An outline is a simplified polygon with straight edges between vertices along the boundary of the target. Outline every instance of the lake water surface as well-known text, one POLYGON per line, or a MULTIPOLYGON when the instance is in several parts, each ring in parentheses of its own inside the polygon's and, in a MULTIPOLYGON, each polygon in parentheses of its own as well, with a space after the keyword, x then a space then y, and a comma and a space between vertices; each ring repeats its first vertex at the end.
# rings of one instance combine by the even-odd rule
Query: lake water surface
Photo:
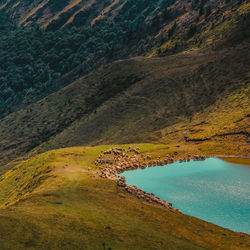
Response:
POLYGON ((188 163, 180 163, 176 162, 165 166, 151 167, 143 170, 139 169, 134 171, 127 171, 122 174, 126 179, 127 184, 136 186, 148 192, 153 193, 160 198, 173 203, 173 207, 177 208, 184 213, 213 223, 226 228, 236 231, 250 234, 250 167, 245 165, 241 165, 227 162, 217 158, 210 158, 203 161, 192 161, 188 163))

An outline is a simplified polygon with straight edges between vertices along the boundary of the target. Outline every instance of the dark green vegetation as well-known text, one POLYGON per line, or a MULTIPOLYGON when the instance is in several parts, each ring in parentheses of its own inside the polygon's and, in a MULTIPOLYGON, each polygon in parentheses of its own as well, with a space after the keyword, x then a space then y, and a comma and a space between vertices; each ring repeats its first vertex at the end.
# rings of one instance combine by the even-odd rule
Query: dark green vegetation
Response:
MULTIPOLYGON (((8 20, 5 8, 0 12, 4 17, 0 22, 1 29, 0 46, 0 117, 23 107, 55 91, 68 84, 81 75, 90 71, 102 63, 133 54, 138 54, 135 49, 130 50, 131 40, 140 39, 146 34, 142 34, 142 30, 138 33, 139 24, 144 22, 151 12, 159 7, 158 12, 162 8, 166 8, 170 2, 168 1, 143 1, 139 4, 135 4, 135 1, 130 0, 120 9, 112 21, 106 18, 96 21, 92 26, 91 22, 95 17, 99 15, 98 8, 104 8, 100 1, 93 5, 85 11, 80 12, 68 26, 60 29, 61 25, 61 16, 49 24, 47 28, 41 27, 36 24, 29 27, 15 27, 12 19, 8 20), (73 69, 74 71, 70 76, 62 77, 73 69), (118 55, 114 53, 123 48, 123 52, 118 55), (79 68, 82 63, 82 68, 79 68)), ((56 13, 68 5, 68 1, 62 1, 52 2, 50 8, 56 13), (57 6, 58 10, 53 6, 57 6)))
MULTIPOLYGON (((109 148, 109 146, 100 146, 95 148, 85 147, 62 149, 45 153, 22 163, 1 177, 0 182, 0 244, 2 249, 144 249, 248 249, 250 245, 250 237, 245 234, 233 232, 203 221, 140 200, 130 195, 117 187, 115 182, 98 178, 96 171, 96 167, 93 163, 100 152, 109 148)), ((143 152, 152 155, 165 155, 171 152, 163 145, 142 144, 133 146, 139 146, 143 152)), ((121 147, 128 149, 127 145, 121 147)))
MULTIPOLYGON (((73 3, 83 5, 82 1, 64 1, 60 2, 54 1, 42 1, 45 5, 40 8, 35 5, 30 5, 30 1, 22 0, 19 7, 14 8, 16 1, 11 1, 6 5, 4 0, 0 5, 0 14, 2 18, 0 22, 0 66, 0 117, 20 109, 56 91, 103 64, 119 59, 139 55, 145 55, 153 50, 150 55, 166 55, 178 52, 193 46, 204 46, 208 44, 207 40, 211 38, 212 29, 216 28, 233 19, 232 15, 244 1, 195 1, 179 1, 167 8, 173 1, 140 1, 128 0, 123 4, 119 1, 112 4, 108 1, 95 1, 87 7, 78 13, 73 3), (46 19, 45 12, 51 19, 43 23, 46 19), (8 15, 11 15, 12 19, 8 19, 8 15), (65 25, 65 20, 70 22, 65 25), (211 12, 208 16, 208 8, 211 12), (105 14, 101 15, 103 9, 105 14), (23 7, 27 12, 23 11, 23 7)), ((237 19, 233 24, 237 32, 219 32, 223 37, 230 33, 236 34, 237 39, 229 39, 232 46, 248 37, 249 18, 248 13, 244 14, 236 13, 237 19)), ((215 33, 216 38, 219 33, 215 33)))

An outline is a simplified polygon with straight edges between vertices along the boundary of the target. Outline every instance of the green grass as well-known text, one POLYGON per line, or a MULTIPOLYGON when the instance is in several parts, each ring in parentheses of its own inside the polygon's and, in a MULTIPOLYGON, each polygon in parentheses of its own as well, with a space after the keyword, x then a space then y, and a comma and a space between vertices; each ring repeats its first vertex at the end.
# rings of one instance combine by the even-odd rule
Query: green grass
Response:
MULTIPOLYGON (((11 114, 0 121, 0 174, 13 166, 6 163, 24 156, 29 152, 44 152, 52 149, 65 147, 89 145, 117 144, 143 142, 148 142, 174 144, 184 144, 182 132, 175 132, 184 129, 180 127, 186 126, 187 133, 196 122, 206 121, 209 116, 209 124, 202 125, 203 133, 191 132, 191 137, 204 137, 216 134, 220 130, 231 132, 231 127, 247 130, 248 126, 245 118, 247 110, 246 105, 248 101, 249 69, 247 62, 250 54, 246 53, 249 43, 244 43, 230 49, 217 51, 207 50, 195 50, 171 56, 160 58, 135 58, 118 62, 102 68, 77 81, 63 89, 21 111, 11 114), (109 98, 98 89, 103 83, 111 92, 110 86, 123 85, 127 80, 131 80, 129 88, 124 87, 119 91, 109 98), (245 121, 236 124, 232 123, 241 119, 245 121), (68 96, 72 96, 72 102, 68 101, 68 96), (237 103, 242 103, 243 107, 237 106, 237 103), (173 134, 166 136, 168 130, 173 134), (227 118, 230 113, 233 119, 227 118), (219 109, 226 110, 221 113, 219 109), (240 88, 242 93, 237 93, 240 88), (89 105, 85 104, 88 99, 89 105), (223 118, 217 119, 218 115, 223 118), (104 99, 100 100, 101 95, 104 99)), ((211 148, 202 151, 212 152, 211 148)), ((228 153, 232 151, 228 146, 228 153)), ((199 131, 199 126, 194 129, 199 131)), ((245 139, 242 145, 246 145, 245 139)))
MULTIPOLYGON (((139 200, 118 189, 113 181, 98 178, 95 171, 96 167, 93 163, 98 154, 110 146, 100 146, 96 147, 79 147, 62 149, 44 153, 22 163, 13 170, 2 176, 0 183, 0 191, 5 190, 1 197, 0 214, 0 241, 1 249, 103 249, 103 243, 107 248, 116 249, 202 249, 206 248, 237 249, 243 249, 250 246, 250 239, 247 235, 233 232, 214 225, 180 213, 171 211, 139 200), (14 194, 31 183, 34 175, 45 176, 44 180, 35 186, 31 186, 28 191, 17 198, 14 194), (20 178, 21 187, 15 184, 14 178, 20 178), (51 172, 44 173, 49 165, 51 172), (13 201, 7 205, 6 201, 13 201)), ((158 155, 164 155, 170 152, 166 145, 140 144, 141 150, 156 157, 158 155)), ((128 148, 128 144, 120 147, 128 148)))
POLYGON ((235 44, 240 42, 248 37, 249 39, 249 33, 245 32, 249 26, 250 8, 250 3, 245 3, 237 9, 232 11, 228 11, 228 13, 224 15, 224 20, 220 19, 213 22, 215 28, 213 29, 209 27, 198 35, 198 39, 200 39, 200 47, 204 47, 209 45, 215 47, 235 44))
POLYGON ((183 119, 182 121, 174 125, 161 130, 161 137, 160 142, 164 143, 173 144, 179 143, 185 147, 190 146, 195 147, 205 154, 245 155, 249 155, 248 142, 248 136, 239 133, 242 132, 249 133, 249 116, 250 112, 249 101, 250 90, 249 86, 239 89, 232 93, 228 93, 223 97, 219 98, 214 104, 200 112, 195 113, 191 119, 183 119), (209 139, 208 141, 200 142, 194 142, 184 143, 183 136, 190 138, 191 139, 209 139), (226 135, 230 133, 236 135, 226 135))
MULTIPOLYGON (((247 32, 249 25, 250 7, 249 3, 240 3, 235 7, 229 6, 223 9, 222 13, 218 14, 214 8, 214 14, 204 18, 204 16, 199 16, 198 12, 194 13, 194 11, 188 10, 185 14, 178 17, 172 21, 172 24, 177 23, 177 29, 174 33, 173 37, 170 38, 160 46, 153 49, 151 52, 147 53, 147 57, 149 58, 175 53, 179 51, 186 51, 209 47, 215 49, 223 48, 237 44, 248 38, 249 40, 249 32, 247 32), (193 24, 196 28, 196 31, 192 37, 188 39, 187 34, 189 29, 193 24), (186 19, 186 15, 188 17, 191 11, 194 19, 186 19)), ((162 37, 167 37, 165 25, 160 33, 162 37)), ((167 31, 170 26, 167 22, 167 31)))
POLYGON ((52 153, 48 153, 35 157, 30 160, 24 162, 12 169, 4 175, 0 177, 0 190, 1 188, 0 197, 0 206, 9 205, 18 201, 24 198, 35 190, 39 186, 50 176, 49 173, 54 169, 48 164, 51 158, 52 153))

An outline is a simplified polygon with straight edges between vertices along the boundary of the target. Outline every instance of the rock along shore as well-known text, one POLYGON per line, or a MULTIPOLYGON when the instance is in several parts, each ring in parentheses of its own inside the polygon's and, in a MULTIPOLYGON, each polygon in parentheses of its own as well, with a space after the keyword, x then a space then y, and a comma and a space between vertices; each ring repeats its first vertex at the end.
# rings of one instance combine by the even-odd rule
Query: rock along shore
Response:
MULTIPOLYGON (((116 181, 117 185, 133 196, 151 203, 160 205, 167 208, 176 211, 180 211, 177 209, 172 207, 172 203, 167 202, 157 197, 152 193, 149 193, 139 188, 134 185, 132 186, 127 184, 124 176, 121 177, 118 175, 125 171, 131 170, 142 169, 149 167, 164 166, 175 162, 175 157, 179 154, 176 152, 172 155, 168 154, 163 160, 159 156, 156 160, 152 160, 150 155, 141 154, 138 147, 131 147, 127 150, 120 148, 112 148, 100 154, 96 160, 94 165, 99 166, 99 177, 104 178, 110 179, 116 181)), ((188 162, 192 159, 196 161, 202 161, 206 159, 206 156, 196 155, 193 156, 189 155, 188 156, 180 159, 178 159, 180 163, 184 162, 188 162)))

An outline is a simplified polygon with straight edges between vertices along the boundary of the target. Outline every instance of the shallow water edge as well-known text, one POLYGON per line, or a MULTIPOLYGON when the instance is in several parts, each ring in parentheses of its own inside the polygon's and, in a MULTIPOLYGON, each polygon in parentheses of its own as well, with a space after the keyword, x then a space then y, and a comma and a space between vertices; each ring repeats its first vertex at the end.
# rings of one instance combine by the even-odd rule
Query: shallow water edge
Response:
POLYGON ((174 204, 174 207, 178 208, 184 213, 235 231, 250 233, 250 169, 244 165, 237 164, 217 158, 209 158, 204 161, 178 162, 168 165, 142 169, 124 172, 122 176, 126 177, 127 184, 136 186, 141 189, 154 194, 158 197, 174 204))

